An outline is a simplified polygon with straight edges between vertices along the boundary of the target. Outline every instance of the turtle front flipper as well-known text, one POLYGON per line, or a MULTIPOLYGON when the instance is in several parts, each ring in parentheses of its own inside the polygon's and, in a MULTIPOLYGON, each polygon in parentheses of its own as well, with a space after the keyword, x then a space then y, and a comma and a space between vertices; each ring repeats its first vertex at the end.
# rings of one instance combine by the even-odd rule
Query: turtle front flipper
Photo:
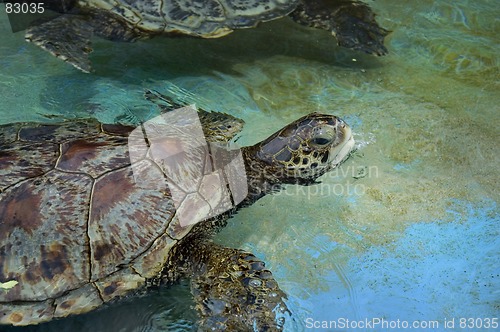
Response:
POLYGON ((91 71, 91 64, 88 55, 92 50, 90 40, 93 34, 93 30, 87 19, 81 15, 63 15, 39 25, 31 26, 26 32, 25 39, 30 42, 34 43, 58 58, 69 63, 81 71, 88 73, 91 71))
POLYGON ((289 15, 296 21, 301 24, 312 27, 331 31, 340 46, 380 56, 388 53, 387 49, 383 44, 385 36, 388 36, 389 31, 379 26, 375 19, 375 15, 368 5, 358 1, 340 0, 301 0, 295 11, 289 15))
MULTIPOLYGON (((244 121, 229 114, 221 112, 209 112, 197 107, 198 115, 206 140, 210 142, 228 142, 243 130, 244 121)), ((172 98, 154 90, 146 90, 144 95, 147 100, 157 105, 162 112, 168 112, 187 106, 174 101, 172 98)))
POLYGON ((196 305, 196 309, 200 316, 199 329, 205 331, 281 331, 284 323, 284 315, 288 310, 284 302, 286 296, 279 287, 277 282, 263 262, 250 253, 238 249, 226 248, 210 242, 204 242, 197 254, 201 260, 193 265, 192 290, 196 305))

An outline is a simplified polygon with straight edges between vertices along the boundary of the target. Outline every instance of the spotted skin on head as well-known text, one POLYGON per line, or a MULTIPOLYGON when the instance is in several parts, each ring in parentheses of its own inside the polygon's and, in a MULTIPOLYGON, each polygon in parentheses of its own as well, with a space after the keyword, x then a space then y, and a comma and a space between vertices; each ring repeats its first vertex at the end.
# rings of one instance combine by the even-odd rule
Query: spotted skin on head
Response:
POLYGON ((253 194, 259 197, 267 192, 273 191, 274 183, 291 183, 308 184, 312 183, 320 176, 338 165, 348 157, 354 145, 351 129, 340 118, 325 114, 312 113, 298 120, 274 134, 264 141, 248 148, 244 148, 244 154, 248 155, 247 159, 252 161, 248 166, 247 173, 260 180, 252 188, 256 190, 253 194))

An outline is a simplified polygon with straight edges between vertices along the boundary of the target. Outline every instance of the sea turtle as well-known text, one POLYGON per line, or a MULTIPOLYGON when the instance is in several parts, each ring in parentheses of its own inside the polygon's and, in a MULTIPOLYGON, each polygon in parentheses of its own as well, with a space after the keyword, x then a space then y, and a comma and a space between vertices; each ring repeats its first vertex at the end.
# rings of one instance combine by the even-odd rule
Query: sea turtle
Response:
POLYGON ((34 43, 84 72, 90 72, 91 66, 87 55, 92 51, 90 40, 93 34, 106 39, 121 41, 133 41, 160 35, 178 36, 182 35, 206 38, 216 38, 224 36, 236 29, 256 27, 261 22, 273 20, 288 16, 300 24, 330 31, 337 40, 338 45, 372 54, 381 55, 388 53, 382 42, 388 31, 378 26, 375 15, 367 4, 357 1, 343 0, 160 0, 59 0, 44 3, 47 7, 64 14, 47 22, 30 27, 26 33, 26 39, 34 43))
MULTIPOLYGON (((250 204, 266 194, 278 190, 282 183, 310 184, 318 177, 343 161, 349 154, 354 144, 350 128, 336 116, 313 113, 296 120, 260 143, 237 150, 225 151, 217 144, 197 141, 196 128, 189 127, 188 110, 183 109, 178 126, 171 130, 172 123, 146 123, 136 128, 120 125, 101 124, 91 120, 68 121, 58 124, 41 124, 25 123, 0 126, 0 324, 24 325, 35 324, 70 315, 85 313, 140 289, 171 283, 181 277, 190 277, 202 329, 238 331, 253 330, 280 330, 281 323, 277 318, 277 309, 286 310, 285 296, 263 262, 250 253, 217 245, 210 240, 210 235, 223 226, 230 215, 238 207, 250 204), (173 193, 186 185, 187 179, 197 179, 195 196, 185 196, 176 210, 173 193), (155 155, 160 150, 174 157, 178 164, 166 166, 155 155), (164 137, 150 134, 156 129, 173 131, 176 135, 164 137), (231 166, 238 153, 242 158, 242 170, 231 166), (201 217, 200 223, 182 222, 181 218, 201 217), (185 174, 169 187, 167 180, 177 178, 169 173, 185 174), (201 165, 202 176, 188 176, 199 171, 201 165)), ((234 127, 241 128, 241 121, 223 114, 214 112, 200 117, 207 141, 219 141, 224 130, 234 136, 234 127)), ((160 102, 169 99, 151 90, 147 95, 148 99, 160 102)))

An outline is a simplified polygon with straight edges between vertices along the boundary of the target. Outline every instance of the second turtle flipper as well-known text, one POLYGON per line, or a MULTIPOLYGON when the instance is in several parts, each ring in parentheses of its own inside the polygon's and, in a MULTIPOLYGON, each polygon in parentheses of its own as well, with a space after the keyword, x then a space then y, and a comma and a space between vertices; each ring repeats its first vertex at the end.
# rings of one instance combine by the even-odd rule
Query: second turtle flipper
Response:
POLYGON ((89 73, 92 69, 88 54, 92 52, 91 43, 91 39, 93 35, 113 41, 127 41, 132 42, 138 39, 146 37, 137 29, 130 26, 127 22, 116 15, 112 15, 108 12, 104 10, 90 10, 81 14, 77 11, 73 10, 46 22, 35 25, 31 27, 26 31, 25 38, 28 42, 34 43, 58 58, 72 65, 76 68, 84 72, 89 73))
POLYGON ((375 15, 368 5, 358 1, 342 0, 302 0, 300 5, 290 15, 295 21, 301 24, 330 31, 337 40, 340 46, 376 55, 384 55, 388 53, 387 49, 383 44, 385 36, 389 35, 389 31, 379 26, 375 19, 375 15))
POLYGON ((88 55, 92 50, 90 40, 93 33, 92 27, 88 23, 86 19, 77 15, 72 15, 66 14, 41 24, 30 27, 26 32, 25 37, 26 40, 35 44, 60 59, 87 73, 91 71, 91 64, 88 55))

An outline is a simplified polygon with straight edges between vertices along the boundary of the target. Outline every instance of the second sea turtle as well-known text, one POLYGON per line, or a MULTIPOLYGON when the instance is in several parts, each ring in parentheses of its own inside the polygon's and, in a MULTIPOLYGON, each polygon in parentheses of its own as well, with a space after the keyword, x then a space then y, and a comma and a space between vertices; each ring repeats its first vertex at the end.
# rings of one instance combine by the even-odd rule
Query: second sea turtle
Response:
POLYGON ((375 19, 375 15, 368 5, 359 1, 341 0, 164 0, 59 0, 44 3, 50 8, 64 14, 54 19, 31 27, 26 32, 25 38, 86 73, 92 70, 88 55, 92 51, 90 38, 94 35, 107 39, 117 41, 133 41, 160 35, 175 36, 188 36, 206 38, 216 38, 225 36, 237 29, 256 27, 261 22, 274 20, 287 16, 291 17, 297 23, 331 32, 340 46, 376 55, 383 55, 388 52, 383 43, 388 31, 378 25, 375 19))

